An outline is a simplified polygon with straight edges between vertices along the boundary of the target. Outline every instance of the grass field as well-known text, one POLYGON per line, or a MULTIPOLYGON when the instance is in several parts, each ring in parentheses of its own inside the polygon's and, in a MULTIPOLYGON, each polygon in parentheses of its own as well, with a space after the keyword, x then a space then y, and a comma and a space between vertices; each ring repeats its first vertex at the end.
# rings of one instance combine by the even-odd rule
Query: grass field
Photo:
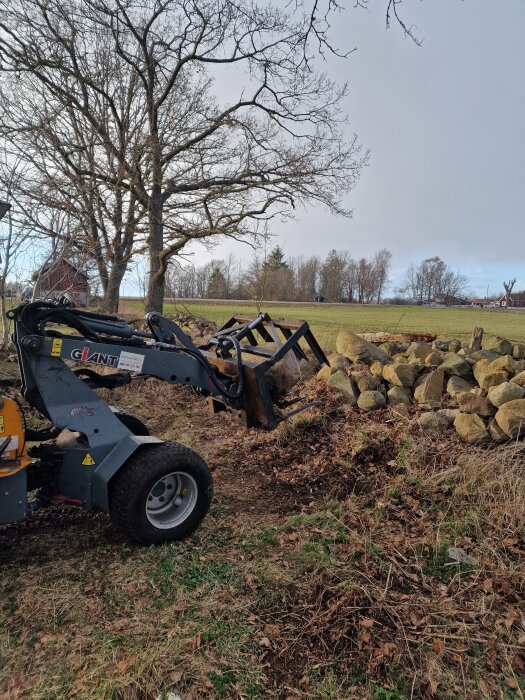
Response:
MULTIPOLYGON (((322 346, 329 350, 335 349, 335 340, 340 329, 349 329, 355 332, 425 332, 434 333, 441 338, 469 338, 475 325, 483 327, 487 335, 502 336, 518 342, 525 342, 525 313, 475 309, 443 308, 431 308, 411 306, 383 306, 280 304, 264 303, 261 309, 270 313, 274 318, 303 319, 308 321, 322 346)), ((223 303, 199 301, 176 304, 167 303, 164 310, 167 315, 186 308, 191 312, 222 324, 235 313, 258 313, 256 305, 244 302, 223 303)), ((140 302, 124 301, 120 310, 128 312, 140 311, 140 302)))
POLYGON ((177 439, 199 451, 214 471, 215 495, 212 510, 196 534, 184 542, 144 548, 128 543, 112 528, 107 514, 67 508, 38 511, 34 521, 0 531, 0 699, 5 700, 204 700, 523 700, 525 692, 525 532, 524 462, 515 446, 494 450, 475 449, 452 437, 422 435, 414 421, 384 410, 379 417, 339 411, 339 399, 314 380, 304 390, 319 402, 314 409, 275 431, 243 431, 232 414, 207 415, 206 405, 187 389, 152 381, 115 390, 112 402, 139 415, 161 439, 177 439), (476 564, 449 561, 449 546, 464 548, 476 564))

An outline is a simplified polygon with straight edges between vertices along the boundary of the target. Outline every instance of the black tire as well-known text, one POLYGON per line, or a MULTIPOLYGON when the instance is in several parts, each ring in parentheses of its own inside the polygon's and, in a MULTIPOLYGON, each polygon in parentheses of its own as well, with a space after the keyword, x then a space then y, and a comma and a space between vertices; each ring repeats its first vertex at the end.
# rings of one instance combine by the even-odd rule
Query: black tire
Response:
MULTIPOLYGON (((213 497, 213 480, 209 469, 204 461, 197 453, 175 442, 166 442, 158 444, 145 445, 127 461, 111 481, 109 486, 110 512, 114 526, 128 538, 141 544, 154 545, 188 537, 198 528, 208 511, 213 497), (189 509, 183 520, 172 526, 165 524, 158 526, 152 521, 153 515, 148 510, 152 490, 164 479, 172 479, 174 473, 183 475, 175 479, 187 479, 190 484, 195 500, 184 507, 189 509)), ((181 480, 181 499, 186 498, 181 480)), ((178 507, 176 503, 170 507, 174 513, 178 507)))
POLYGON ((116 417, 135 435, 140 436, 149 436, 150 433, 146 425, 137 417, 133 414, 120 408, 111 406, 111 409, 116 417))

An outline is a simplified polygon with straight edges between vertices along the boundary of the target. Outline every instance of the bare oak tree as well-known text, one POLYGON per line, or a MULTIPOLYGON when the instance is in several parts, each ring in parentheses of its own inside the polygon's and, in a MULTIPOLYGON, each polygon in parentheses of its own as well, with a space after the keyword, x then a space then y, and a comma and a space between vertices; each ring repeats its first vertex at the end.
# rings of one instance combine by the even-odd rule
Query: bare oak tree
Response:
POLYGON ((147 247, 150 271, 146 308, 161 311, 167 263, 192 241, 220 236, 243 237, 259 233, 270 218, 287 214, 299 204, 323 204, 332 212, 348 214, 341 197, 353 187, 368 154, 361 152, 355 136, 346 138, 340 104, 346 90, 313 70, 313 55, 319 50, 332 50, 327 38, 327 12, 337 6, 329 0, 323 11, 316 0, 311 11, 299 6, 278 7, 253 1, 239 5, 231 0, 82 0, 0 0, 0 48, 3 71, 14 72, 22 83, 39 84, 48 109, 66 123, 66 149, 56 149, 84 186, 88 183, 98 202, 89 209, 93 212, 105 196, 99 193, 114 189, 133 198, 146 217, 144 230, 134 222, 134 242, 147 247), (133 85, 125 104, 115 98, 119 84, 133 85), (140 126, 136 140, 121 137, 130 124, 140 126), (215 96, 214 81, 223 86, 221 99, 215 96))
POLYGON ((503 282, 503 284, 505 291, 505 302, 506 308, 508 308, 512 305, 512 301, 510 297, 510 293, 511 294, 513 289, 516 282, 515 278, 507 282, 503 282))

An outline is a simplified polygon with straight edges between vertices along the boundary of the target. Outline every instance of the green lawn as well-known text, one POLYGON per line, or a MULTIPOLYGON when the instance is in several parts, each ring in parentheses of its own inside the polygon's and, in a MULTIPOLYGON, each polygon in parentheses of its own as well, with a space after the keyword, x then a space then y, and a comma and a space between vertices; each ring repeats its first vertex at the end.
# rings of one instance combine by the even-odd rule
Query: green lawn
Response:
MULTIPOLYGON (((383 306, 280 304, 264 303, 260 309, 268 312, 275 318, 304 319, 309 322, 320 343, 328 350, 335 349, 335 341, 339 331, 346 328, 356 332, 376 331, 436 333, 439 338, 469 338, 474 326, 482 326, 488 336, 499 335, 515 341, 525 342, 525 313, 499 310, 431 308, 410 306, 383 306)), ((252 303, 208 303, 200 302, 166 303, 164 311, 166 315, 186 309, 222 324, 236 312, 257 314, 257 307, 252 303)), ((123 311, 139 310, 138 302, 124 301, 122 307, 123 311)))

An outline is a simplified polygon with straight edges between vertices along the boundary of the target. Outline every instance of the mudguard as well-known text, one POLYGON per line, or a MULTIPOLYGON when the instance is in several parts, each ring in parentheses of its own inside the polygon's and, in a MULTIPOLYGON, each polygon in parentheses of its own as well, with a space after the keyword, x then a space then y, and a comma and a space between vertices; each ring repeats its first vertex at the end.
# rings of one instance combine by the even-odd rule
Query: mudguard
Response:
POLYGON ((152 436, 144 436, 128 435, 121 440, 109 453, 96 468, 93 475, 92 494, 92 504, 109 513, 109 503, 108 488, 111 478, 124 466, 126 462, 138 449, 151 444, 158 444, 165 441, 152 436))

